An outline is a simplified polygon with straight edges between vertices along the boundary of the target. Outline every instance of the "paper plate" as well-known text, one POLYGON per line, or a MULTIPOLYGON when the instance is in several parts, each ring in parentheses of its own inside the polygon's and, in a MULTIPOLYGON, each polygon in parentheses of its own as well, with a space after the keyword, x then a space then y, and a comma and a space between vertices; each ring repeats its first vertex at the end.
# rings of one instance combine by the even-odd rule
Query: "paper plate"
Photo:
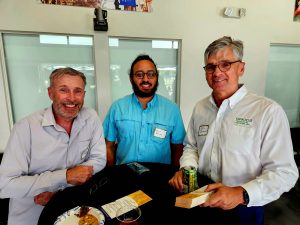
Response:
MULTIPOLYGON (((79 224, 79 222, 80 218, 75 214, 79 214, 80 208, 79 206, 69 210, 58 217, 54 224, 55 225, 75 225, 79 224)), ((99 222, 99 225, 104 225, 105 219, 104 215, 103 214, 99 209, 92 207, 86 206, 91 210, 87 213, 90 214, 91 214, 97 218, 99 222)))

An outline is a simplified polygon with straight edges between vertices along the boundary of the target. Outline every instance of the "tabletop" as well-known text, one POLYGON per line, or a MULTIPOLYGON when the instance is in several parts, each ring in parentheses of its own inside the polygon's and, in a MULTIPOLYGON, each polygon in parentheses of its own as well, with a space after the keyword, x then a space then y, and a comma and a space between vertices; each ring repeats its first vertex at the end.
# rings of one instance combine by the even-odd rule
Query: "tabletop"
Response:
MULTIPOLYGON (((139 221, 139 225, 158 224, 191 224, 195 223, 200 224, 207 224, 203 221, 210 221, 209 224, 228 224, 232 225, 239 224, 237 215, 234 210, 223 210, 215 208, 195 207, 191 209, 187 209, 175 207, 175 197, 182 194, 178 192, 169 185, 168 181, 178 169, 170 165, 153 163, 140 163, 150 170, 141 174, 134 171, 125 164, 116 166, 107 167, 95 175, 87 182, 83 185, 70 187, 58 192, 54 196, 45 207, 41 214, 38 225, 53 225, 58 216, 71 209, 77 206, 85 205, 97 208, 101 210, 102 205, 109 203, 134 192, 141 189, 142 191, 153 199, 151 201, 141 206, 142 215, 139 221), (163 221, 165 222, 158 222, 158 220, 163 221)), ((116 219, 111 219, 105 215, 105 225, 111 225, 118 224, 116 219)), ((199 186, 203 186, 207 181, 198 177, 199 186)))

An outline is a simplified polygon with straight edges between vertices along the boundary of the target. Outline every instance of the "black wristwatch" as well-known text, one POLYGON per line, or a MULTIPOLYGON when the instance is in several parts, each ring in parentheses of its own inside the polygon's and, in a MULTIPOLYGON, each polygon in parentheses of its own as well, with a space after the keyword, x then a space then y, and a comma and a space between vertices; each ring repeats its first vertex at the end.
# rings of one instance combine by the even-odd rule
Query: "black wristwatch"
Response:
POLYGON ((244 190, 243 193, 244 205, 248 205, 250 198, 249 200, 249 196, 246 190, 244 190))

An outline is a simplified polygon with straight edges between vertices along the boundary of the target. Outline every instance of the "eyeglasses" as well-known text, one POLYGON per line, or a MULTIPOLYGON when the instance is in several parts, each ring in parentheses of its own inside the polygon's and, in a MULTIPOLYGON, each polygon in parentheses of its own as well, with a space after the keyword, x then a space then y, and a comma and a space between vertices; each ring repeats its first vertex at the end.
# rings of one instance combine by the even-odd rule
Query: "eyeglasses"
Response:
POLYGON ((230 62, 226 61, 222 61, 218 64, 217 65, 211 64, 207 64, 207 65, 203 67, 207 74, 208 73, 213 73, 215 70, 217 66, 221 72, 225 72, 229 70, 230 70, 231 66, 231 64, 239 62, 241 62, 241 60, 237 60, 237 61, 230 62))
POLYGON ((156 77, 157 75, 157 73, 155 71, 151 70, 150 70, 146 72, 140 71, 138 71, 134 74, 136 78, 141 79, 143 79, 146 73, 148 79, 152 79, 156 77))

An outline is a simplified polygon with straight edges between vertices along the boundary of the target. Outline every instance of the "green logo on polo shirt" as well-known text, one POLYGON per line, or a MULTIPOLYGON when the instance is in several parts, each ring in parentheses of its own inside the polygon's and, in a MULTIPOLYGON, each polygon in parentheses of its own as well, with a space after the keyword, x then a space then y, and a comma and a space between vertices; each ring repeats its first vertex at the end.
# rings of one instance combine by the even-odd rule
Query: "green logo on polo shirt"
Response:
POLYGON ((252 124, 253 120, 251 119, 237 117, 235 121, 236 126, 237 125, 244 126, 252 126, 252 124))

